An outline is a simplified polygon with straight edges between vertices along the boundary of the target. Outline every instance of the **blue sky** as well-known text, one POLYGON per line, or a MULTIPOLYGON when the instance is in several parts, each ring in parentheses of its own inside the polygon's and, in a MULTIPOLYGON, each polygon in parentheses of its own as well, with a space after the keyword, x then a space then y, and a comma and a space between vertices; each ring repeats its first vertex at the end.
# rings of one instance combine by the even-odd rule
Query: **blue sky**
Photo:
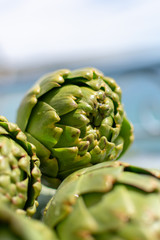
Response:
POLYGON ((121 53, 128 51, 136 51, 140 49, 148 49, 160 47, 160 0, 134 0, 129 1, 125 0, 119 1, 99 1, 83 0, 79 1, 75 0, 61 0, 57 1, 53 0, 16 0, 12 1, 8 0, 0 0, 0 60, 14 65, 42 61, 48 59, 57 60, 61 59, 68 60, 74 57, 103 55, 121 53))

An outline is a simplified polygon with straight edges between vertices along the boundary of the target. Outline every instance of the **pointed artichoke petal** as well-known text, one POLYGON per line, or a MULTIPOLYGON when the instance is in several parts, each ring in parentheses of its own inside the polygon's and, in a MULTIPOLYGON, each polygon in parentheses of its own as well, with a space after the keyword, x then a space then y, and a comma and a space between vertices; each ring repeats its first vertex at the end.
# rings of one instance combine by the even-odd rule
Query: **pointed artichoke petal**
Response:
POLYGON ((58 122, 60 118, 58 116, 53 108, 47 104, 43 102, 38 102, 30 118, 30 123, 27 129, 27 133, 28 132, 35 138, 46 146, 51 150, 53 147, 58 141, 61 135, 63 130, 61 128, 55 127, 54 123, 58 122))
POLYGON ((84 155, 88 150, 89 145, 89 141, 79 141, 78 146, 78 154, 80 155, 84 155))
POLYGON ((3 135, 1 134, 5 135, 3 134, 7 135, 8 133, 4 128, 0 126, 0 134, 3 135))
POLYGON ((93 90, 97 91, 101 89, 103 83, 102 78, 97 78, 99 79, 93 79, 87 82, 86 81, 86 85, 90 86, 93 90))
POLYGON ((63 97, 73 96, 75 98, 81 98, 83 96, 81 90, 81 88, 79 86, 70 84, 66 84, 68 85, 63 85, 59 88, 54 89, 54 87, 51 91, 44 95, 42 99, 47 102, 51 104, 53 100, 54 101, 55 101, 60 98, 63 97))
POLYGON ((107 147, 107 140, 105 136, 102 136, 99 141, 99 148, 102 150, 107 147))
POLYGON ((113 123, 113 119, 110 115, 109 117, 107 117, 103 119, 99 128, 99 131, 101 136, 105 136, 109 142, 111 139, 112 134, 112 130, 113 128, 111 127, 113 123))
POLYGON ((75 85, 65 85, 60 88, 51 90, 50 92, 42 97, 41 100, 47 103, 54 108, 59 116, 63 115, 77 108, 77 104, 75 100, 78 98, 82 97, 81 88, 75 85))
POLYGON ((23 131, 25 131, 26 127, 28 123, 28 121, 30 117, 30 115, 34 106, 36 105, 37 101, 37 95, 38 95, 40 91, 40 88, 37 84, 25 97, 21 103, 20 107, 19 108, 17 113, 17 117, 16 121, 18 125, 22 130, 23 131), (20 117, 23 116, 24 118, 20 117))
POLYGON ((66 166, 67 165, 73 161, 73 160, 76 156, 78 152, 78 148, 76 147, 70 147, 66 148, 53 148, 53 151, 52 149, 54 156, 57 158, 59 165, 60 170, 61 168, 65 168, 66 166), (66 160, 67 158, 67 162, 66 160))
POLYGON ((99 146, 95 146, 95 148, 93 148, 90 152, 92 161, 90 162, 93 164, 100 163, 98 162, 103 162, 106 156, 106 152, 105 149, 103 150, 100 149, 99 146))
POLYGON ((83 69, 75 70, 69 73, 67 77, 67 79, 83 78, 89 80, 91 80, 93 77, 93 69, 91 68, 85 68, 83 69))
POLYGON ((123 172, 123 174, 122 175, 118 177, 118 181, 121 183, 128 184, 132 186, 137 187, 140 189, 144 190, 146 192, 150 192, 156 190, 159 185, 159 184, 156 178, 155 178, 151 176, 139 175, 135 173, 131 172, 123 172))
POLYGON ((51 106, 55 109, 56 113, 60 116, 64 115, 76 109, 77 107, 77 103, 72 99, 74 98, 67 96, 69 97, 61 97, 58 99, 57 97, 56 101, 52 101, 50 104, 50 106, 51 106))
POLYGON ((25 172, 29 175, 30 175, 30 166, 31 168, 30 163, 30 158, 26 153, 26 156, 21 157, 18 163, 18 166, 25 172))
POLYGON ((58 162, 59 168, 59 175, 61 175, 61 177, 64 173, 66 176, 66 172, 70 172, 70 174, 73 170, 74 169, 78 169, 82 166, 87 165, 90 161, 91 158, 90 153, 87 152, 87 153, 82 156, 78 155, 78 148, 76 147, 70 147, 68 148, 54 148, 53 151, 54 156, 56 157, 58 162))
POLYGON ((41 160, 41 170, 43 174, 47 174, 49 176, 56 177, 58 172, 58 163, 56 159, 51 156, 51 151, 50 151, 42 144, 36 139, 32 136, 30 134, 26 133, 28 140, 32 142, 36 147, 38 154, 38 156, 41 160))
POLYGON ((105 82, 109 85, 112 90, 118 94, 120 99, 121 99, 121 95, 122 93, 121 89, 113 78, 107 77, 105 77, 103 78, 105 82))
POLYGON ((89 119, 85 116, 84 112, 78 109, 77 109, 73 111, 63 116, 63 117, 60 121, 59 123, 64 125, 71 126, 72 126, 79 129, 85 125, 87 125, 89 123, 89 119))
POLYGON ((37 97, 39 98, 40 97, 49 91, 54 88, 60 87, 64 82, 64 77, 68 75, 70 71, 67 69, 64 69, 57 71, 47 74, 43 76, 39 79, 38 84, 40 88, 40 89, 39 93, 37 97))
POLYGON ((123 150, 120 155, 119 158, 123 155, 130 146, 134 140, 133 126, 132 123, 131 124, 125 116, 124 116, 121 128, 120 135, 124 140, 124 143, 123 150))
POLYGON ((92 112, 93 112, 93 110, 92 106, 87 103, 86 101, 82 100, 80 100, 78 104, 78 108, 83 110, 84 111, 88 114, 92 112))
POLYGON ((88 103, 92 108, 92 112, 96 110, 97 106, 96 92, 93 90, 89 88, 85 87, 81 87, 81 89, 83 96, 81 99, 83 100, 81 101, 88 103))
POLYGON ((66 168, 66 164, 64 168, 63 165, 60 169, 58 176, 63 179, 67 177, 67 176, 73 172, 78 170, 87 166, 91 166, 90 161, 91 161, 91 157, 90 153, 86 152, 88 153, 85 153, 82 157, 81 155, 77 155, 73 160, 73 162, 69 162, 66 168))
POLYGON ((58 125, 58 124, 55 126, 60 127, 63 129, 62 135, 61 135, 59 140, 57 144, 56 143, 55 148, 60 147, 71 147, 77 145, 79 141, 80 131, 79 129, 73 127, 62 125, 58 125))
POLYGON ((36 182, 31 186, 33 186, 34 192, 33 198, 34 196, 35 200, 39 195, 42 187, 40 182, 36 182))
POLYGON ((114 183, 115 183, 118 176, 121 175, 123 169, 120 165, 120 167, 114 168, 115 167, 110 167, 102 169, 98 169, 94 170, 94 175, 92 171, 88 172, 81 177, 81 183, 82 184, 78 185, 77 191, 77 194, 81 194, 90 193, 98 191, 99 192, 103 192, 110 191, 113 187, 114 183))

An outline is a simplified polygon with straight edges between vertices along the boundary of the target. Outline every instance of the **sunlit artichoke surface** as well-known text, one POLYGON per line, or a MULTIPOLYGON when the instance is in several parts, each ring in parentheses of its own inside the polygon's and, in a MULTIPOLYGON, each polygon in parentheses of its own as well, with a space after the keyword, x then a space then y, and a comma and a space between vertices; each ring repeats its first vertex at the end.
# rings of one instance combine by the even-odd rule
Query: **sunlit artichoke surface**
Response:
POLYGON ((39 195, 41 190, 41 173, 39 167, 40 162, 36 155, 34 146, 28 142, 26 137, 17 125, 12 123, 8 122, 6 118, 0 115, 0 201, 8 205, 17 212, 23 212, 25 211, 27 215, 32 215, 35 213, 38 203, 36 199, 39 195))
POLYGON ((44 214, 44 222, 50 227, 55 230, 60 240, 129 240, 160 240, 160 172, 148 170, 117 161, 118 162, 104 162, 88 168, 82 169, 73 173, 63 181, 55 194, 46 207, 44 214))
POLYGON ((57 239, 53 231, 52 231, 45 225, 39 221, 28 218, 17 214, 5 205, 4 206, 1 202, 0 205, 0 239, 3 240, 57 240, 57 239))
POLYGON ((41 161, 41 168, 43 180, 48 186, 57 187, 64 178, 76 170, 102 162, 110 160, 115 160, 121 156, 127 149, 133 140, 133 129, 131 124, 126 118, 121 100, 121 89, 112 78, 106 77, 96 69, 89 68, 72 71, 64 69, 46 75, 40 79, 26 95, 22 101, 17 113, 17 123, 26 134, 29 141, 33 143, 37 149, 37 154, 41 161))

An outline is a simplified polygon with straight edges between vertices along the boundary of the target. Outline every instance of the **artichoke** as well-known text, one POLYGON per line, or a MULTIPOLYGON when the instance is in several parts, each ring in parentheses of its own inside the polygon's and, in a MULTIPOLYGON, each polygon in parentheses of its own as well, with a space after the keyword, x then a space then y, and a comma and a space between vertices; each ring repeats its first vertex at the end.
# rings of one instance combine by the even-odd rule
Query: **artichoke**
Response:
POLYGON ((152 171, 138 167, 132 166, 126 163, 120 162, 110 162, 108 161, 91 167, 85 168, 73 173, 62 182, 55 194, 46 207, 44 214, 44 222, 51 228, 55 230, 60 240, 129 240, 160 240, 160 171, 152 171))
POLYGON ((37 198, 39 196, 41 189, 41 173, 39 167, 40 162, 36 155, 34 146, 28 142, 26 137, 24 134, 16 124, 8 122, 6 118, 0 115, 0 200, 4 203, 8 204, 11 208, 17 210, 15 211, 24 213, 24 209, 27 215, 33 215, 35 212, 38 205, 37 198))
POLYGON ((121 102, 121 89, 112 78, 106 77, 96 69, 88 68, 72 71, 64 69, 46 75, 40 79, 26 95, 22 101, 17 114, 17 123, 25 133, 30 141, 37 147, 37 154, 40 159, 43 182, 48 184, 48 186, 57 187, 63 179, 76 170, 102 162, 110 160, 115 160, 123 154, 133 140, 133 127, 127 119, 124 112, 123 106, 121 102))
POLYGON ((56 236, 53 231, 50 230, 47 226, 40 222, 26 217, 15 214, 12 210, 5 205, 1 204, 0 207, 0 239, 3 240, 53 240, 57 240, 56 236))

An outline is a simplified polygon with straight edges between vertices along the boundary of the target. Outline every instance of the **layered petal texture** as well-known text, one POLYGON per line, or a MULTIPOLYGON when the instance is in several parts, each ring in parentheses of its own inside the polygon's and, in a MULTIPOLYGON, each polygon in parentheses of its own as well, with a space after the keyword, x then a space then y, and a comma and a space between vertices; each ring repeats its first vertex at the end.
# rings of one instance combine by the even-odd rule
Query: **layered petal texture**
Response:
POLYGON ((104 162, 91 167, 85 168, 73 173, 65 179, 58 189, 55 194, 46 207, 44 214, 44 222, 51 228, 55 230, 60 240, 136 240, 160 240, 160 172, 145 169, 127 164, 122 162, 117 161, 115 162, 104 162))
POLYGON ((39 196, 41 189, 41 173, 39 168, 40 162, 35 152, 35 147, 27 141, 26 137, 19 127, 16 124, 8 122, 6 118, 0 115, 0 201, 9 205, 10 207, 18 212, 25 212, 30 216, 34 214, 38 205, 37 198, 39 196))
POLYGON ((57 187, 64 178, 76 170, 102 162, 110 160, 115 160, 121 156, 126 151, 133 140, 133 129, 132 125, 127 119, 121 101, 121 89, 112 78, 107 77, 97 70, 93 68, 86 68, 73 71, 65 69, 48 74, 41 78, 26 95, 22 101, 17 114, 17 123, 27 135, 29 141, 33 143, 37 149, 37 154, 40 159, 42 175, 44 183, 53 187, 57 187))

